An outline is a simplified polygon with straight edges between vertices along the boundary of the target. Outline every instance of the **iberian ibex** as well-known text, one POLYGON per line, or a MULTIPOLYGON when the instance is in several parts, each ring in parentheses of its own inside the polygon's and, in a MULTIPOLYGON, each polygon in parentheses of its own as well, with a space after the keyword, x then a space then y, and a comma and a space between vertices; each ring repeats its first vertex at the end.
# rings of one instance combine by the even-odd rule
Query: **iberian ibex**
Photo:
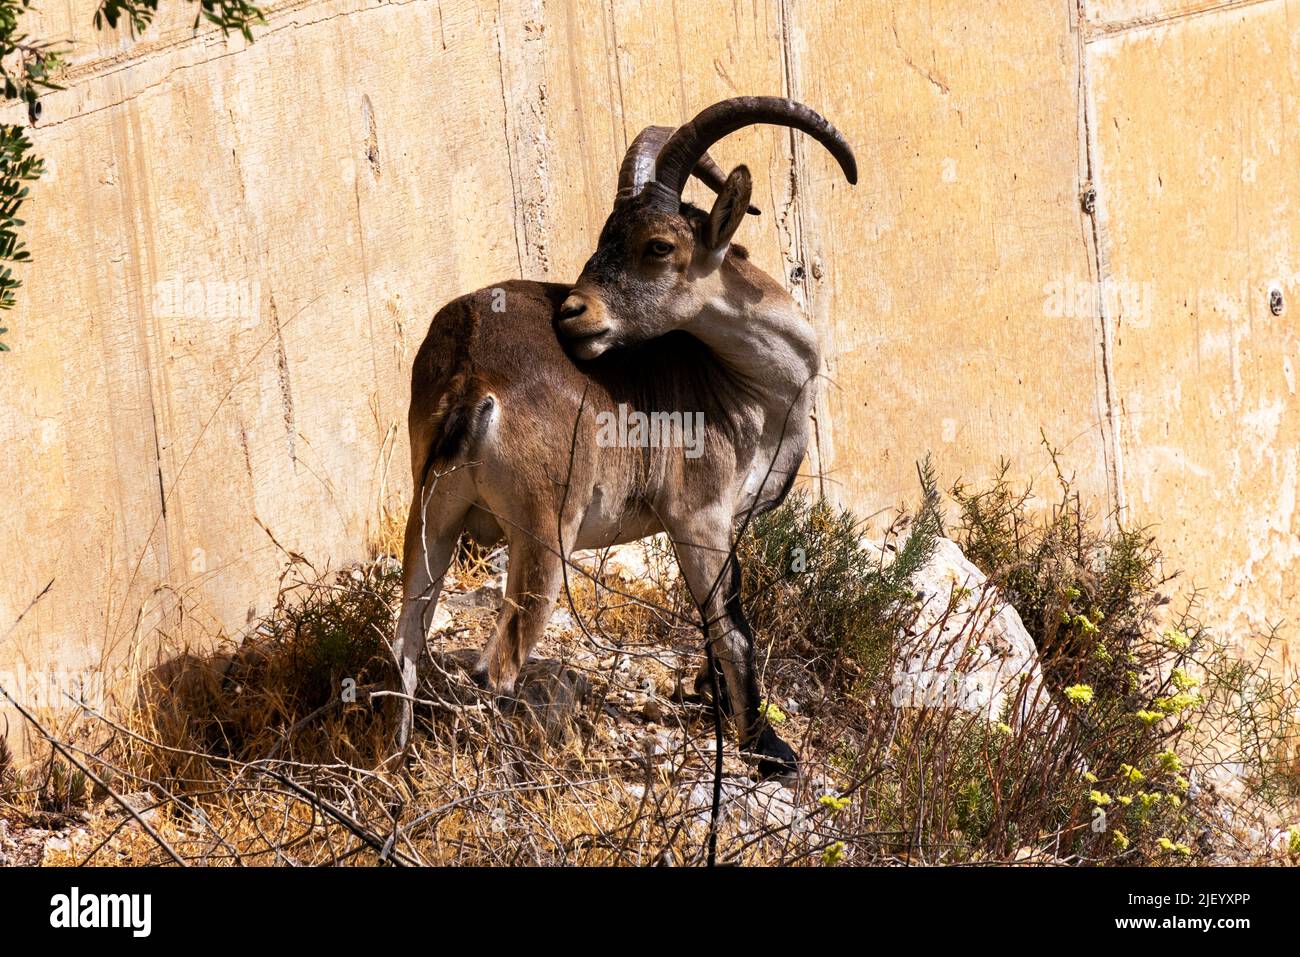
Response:
MULTIPOLYGON (((757 754, 763 775, 794 770, 797 755, 772 730, 761 713, 751 634, 741 610, 732 538, 737 521, 782 502, 805 455, 820 355, 814 331, 783 287, 730 242, 750 206, 751 176, 743 164, 724 178, 706 152, 720 138, 750 124, 778 124, 807 132, 830 150, 850 183, 856 182, 856 163, 847 141, 821 115, 789 99, 742 96, 715 104, 675 131, 650 126, 632 143, 623 162, 614 206, 575 285, 512 280, 454 300, 439 310, 413 364, 409 426, 415 493, 405 534, 404 595, 394 648, 407 696, 415 692, 417 663, 447 567, 462 531, 486 544, 504 537, 510 550, 506 600, 475 675, 490 690, 508 696, 551 614, 570 552, 633 541, 664 530, 675 547, 685 580, 705 619, 709 657, 725 684, 719 700, 733 715, 743 750, 757 754), (599 440, 601 416, 631 409, 649 415, 678 412, 704 424, 698 448, 633 447, 599 440), (708 214, 682 201, 682 189, 693 172, 719 194, 708 214)), ((412 725, 407 701, 398 740, 404 747, 412 725)))

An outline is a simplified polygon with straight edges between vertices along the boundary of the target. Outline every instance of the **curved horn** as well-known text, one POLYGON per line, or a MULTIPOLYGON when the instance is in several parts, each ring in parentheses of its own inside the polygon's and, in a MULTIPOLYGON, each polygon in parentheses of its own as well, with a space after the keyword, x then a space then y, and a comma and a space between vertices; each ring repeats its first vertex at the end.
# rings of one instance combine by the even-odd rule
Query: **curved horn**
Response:
MULTIPOLYGON (((622 199, 637 195, 655 178, 656 161, 661 149, 674 132, 674 128, 662 126, 647 126, 637 136, 629 146, 620 167, 618 183, 617 198, 622 199)), ((726 180, 726 175, 706 151, 699 156, 692 171, 694 176, 715 193, 720 192, 726 180)), ((747 211, 753 215, 759 215, 760 211, 756 206, 750 205, 747 211)))
POLYGON ((661 208, 673 211, 678 209, 688 172, 694 169, 709 147, 731 133, 749 125, 768 124, 785 126, 800 130, 814 137, 836 158, 850 185, 857 182, 856 160, 846 139, 829 121, 808 107, 787 98, 754 96, 732 98, 712 105, 675 131, 659 150, 654 181, 650 186, 653 191, 653 202, 661 208))
POLYGON ((620 198, 637 195, 654 177, 656 159, 661 148, 673 132, 673 127, 657 126, 646 126, 636 137, 629 146, 621 163, 618 182, 618 194, 620 198))

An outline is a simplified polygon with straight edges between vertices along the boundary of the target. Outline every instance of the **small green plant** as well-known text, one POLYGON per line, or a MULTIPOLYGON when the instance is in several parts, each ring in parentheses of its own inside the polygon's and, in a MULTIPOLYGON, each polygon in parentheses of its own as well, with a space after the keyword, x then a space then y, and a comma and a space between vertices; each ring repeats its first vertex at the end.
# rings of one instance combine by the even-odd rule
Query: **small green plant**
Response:
POLYGON ((44 782, 39 792, 38 805, 43 810, 59 814, 68 814, 85 806, 88 796, 88 786, 89 780, 81 769, 66 764, 51 753, 44 782))
POLYGON ((281 593, 279 604, 262 626, 260 634, 266 642, 258 642, 271 660, 282 661, 285 672, 275 683, 282 693, 295 699, 295 711, 315 709, 338 696, 345 680, 360 684, 379 679, 391 665, 386 640, 401 583, 400 575, 373 564, 337 574, 332 581, 312 582, 281 593))
POLYGON ((0 805, 11 803, 15 799, 18 781, 18 775, 15 765, 13 753, 8 744, 4 734, 0 734, 0 805))
POLYGON ((774 725, 782 723, 786 721, 788 716, 774 703, 764 701, 760 703, 759 711, 770 723, 774 725))

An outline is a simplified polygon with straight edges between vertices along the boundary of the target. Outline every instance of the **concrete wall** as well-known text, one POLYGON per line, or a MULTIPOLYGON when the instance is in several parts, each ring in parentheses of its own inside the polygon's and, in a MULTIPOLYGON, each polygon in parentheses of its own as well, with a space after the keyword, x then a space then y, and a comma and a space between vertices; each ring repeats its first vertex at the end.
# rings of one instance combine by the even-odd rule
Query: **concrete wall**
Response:
POLYGON ((1300 6, 1286 0, 1035 0, 976 15, 968 3, 739 1, 649 4, 612 0, 290 0, 272 5, 253 45, 192 26, 192 6, 173 4, 141 40, 91 28, 96 0, 76 0, 33 16, 30 32, 76 42, 65 91, 48 94, 34 141, 53 167, 24 212, 33 255, 1 365, 0 477, 9 499, 0 511, 0 635, 51 578, 55 584, 0 648, 0 668, 93 667, 160 623, 181 633, 236 629, 265 606, 287 549, 322 563, 358 557, 383 505, 408 486, 404 429, 408 364, 435 309, 453 295, 512 276, 572 279, 595 242, 625 145, 644 124, 679 122, 710 101, 741 93, 788 93, 824 111, 856 145, 863 177, 852 189, 816 144, 772 128, 747 129, 714 150, 722 163, 749 162, 764 215, 746 225, 742 241, 799 296, 825 339, 830 386, 820 402, 811 468, 823 489, 869 514, 914 494, 914 462, 932 449, 943 477, 986 478, 1006 455, 1022 477, 1049 478, 1039 429, 1064 451, 1084 493, 1158 526, 1176 561, 1206 590, 1209 616, 1241 630, 1300 613, 1295 506, 1297 431, 1294 241, 1300 238, 1296 101, 1300 91, 1300 6), (1287 311, 1273 317, 1267 294, 1282 289, 1287 311))

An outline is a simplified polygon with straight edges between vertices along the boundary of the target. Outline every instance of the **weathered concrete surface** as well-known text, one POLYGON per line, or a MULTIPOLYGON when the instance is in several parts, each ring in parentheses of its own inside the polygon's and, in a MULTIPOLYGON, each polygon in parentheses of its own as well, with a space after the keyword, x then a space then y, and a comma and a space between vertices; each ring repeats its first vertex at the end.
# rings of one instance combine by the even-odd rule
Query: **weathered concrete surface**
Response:
POLYGON ((918 12, 899 4, 862 4, 859 15, 845 18, 831 5, 808 5, 793 45, 800 71, 796 95, 829 110, 859 148, 864 172, 859 188, 844 188, 807 143, 801 145, 807 202, 798 205, 805 262, 813 280, 803 292, 829 343, 827 417, 819 431, 828 486, 843 482, 857 501, 885 509, 916 489, 915 462, 931 449, 944 476, 986 476, 1002 453, 1031 475, 1047 466, 1039 429, 1068 450, 1086 493, 1107 499, 1106 444, 1094 314, 1058 314, 1049 300, 1052 285, 1088 278, 1090 253, 1079 203, 1078 37, 1068 4, 1021 4, 996 16, 971 16, 969 5, 951 3, 918 12))
POLYGON ((1106 17, 1158 8, 1164 19, 1099 26, 1087 49, 1092 133, 1106 278, 1134 295, 1116 297, 1106 317, 1111 346, 1123 489, 1132 521, 1157 524, 1162 541, 1192 583, 1204 590, 1205 619, 1239 635, 1300 612, 1300 542, 1296 503, 1300 407, 1295 390, 1300 348, 1295 316, 1300 304, 1300 207, 1296 202, 1300 139, 1291 120, 1300 104, 1300 9, 1286 3, 1099 3, 1106 17), (1269 307, 1272 289, 1284 296, 1280 316, 1269 307))
POLYGON ((763 216, 747 224, 741 240, 802 299, 826 341, 827 368, 810 471, 823 489, 882 509, 915 492, 913 463, 931 449, 943 476, 982 479, 1007 455, 1025 477, 1044 474, 1039 428, 1064 450, 1084 493, 1161 523, 1175 560, 1211 589, 1215 613, 1239 625, 1296 615, 1294 340, 1291 243, 1297 229, 1295 113, 1297 41, 1284 0, 1226 4, 1132 0, 1023 4, 973 17, 967 4, 716 2, 664 5, 588 0, 291 0, 273 5, 254 45, 191 28, 193 7, 174 4, 141 40, 92 30, 95 0, 73 0, 34 16, 32 33, 77 41, 65 91, 47 94, 35 142, 54 167, 25 210, 33 253, 1 366, 0 477, 12 498, 0 515, 0 635, 51 578, 55 584, 0 649, 0 668, 93 667, 160 625, 189 638, 238 627, 269 598, 286 549, 322 562, 356 556, 382 511, 408 488, 404 426, 408 363, 436 307, 454 295, 510 276, 573 278, 596 239, 624 147, 644 123, 681 121, 703 104, 742 92, 790 93, 824 110, 858 148, 862 183, 849 189, 820 147, 772 127, 744 131, 716 148, 720 161, 750 163, 763 216), (1101 277, 1151 290, 1142 319, 1080 295, 1101 277), (1266 286, 1280 276, 1289 303, 1280 319, 1268 312, 1266 286), (1096 189, 1097 229, 1080 197, 1096 189))

